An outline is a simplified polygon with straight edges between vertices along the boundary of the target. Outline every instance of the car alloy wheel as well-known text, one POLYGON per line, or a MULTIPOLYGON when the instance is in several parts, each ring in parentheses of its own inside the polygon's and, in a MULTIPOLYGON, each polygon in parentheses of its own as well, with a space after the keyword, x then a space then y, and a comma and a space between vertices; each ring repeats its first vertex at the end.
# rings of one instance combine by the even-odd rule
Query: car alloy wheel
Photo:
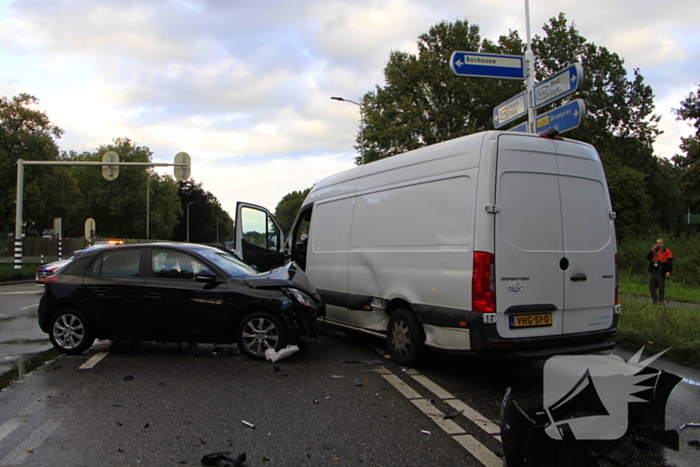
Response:
POLYGON ((74 310, 65 310, 54 317, 50 326, 50 339, 55 348, 67 354, 74 354, 81 353, 89 348, 94 341, 88 321, 81 313, 74 310))
POLYGON ((279 319, 271 314, 264 312, 259 312, 248 316, 242 321, 239 327, 237 335, 237 340, 240 350, 248 356, 255 359, 261 359, 265 358, 265 351, 269 349, 278 350, 282 348, 286 345, 287 338, 286 331, 279 319))

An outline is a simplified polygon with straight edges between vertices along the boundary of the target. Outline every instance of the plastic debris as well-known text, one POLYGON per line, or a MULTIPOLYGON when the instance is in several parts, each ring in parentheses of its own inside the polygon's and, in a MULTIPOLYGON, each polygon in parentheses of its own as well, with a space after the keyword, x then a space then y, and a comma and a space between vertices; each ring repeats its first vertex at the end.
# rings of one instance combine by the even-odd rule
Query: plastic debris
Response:
POLYGON ((427 435, 431 435, 431 432, 427 430, 422 430, 421 433, 427 435))
POLYGON ((265 356, 267 360, 274 363, 279 360, 287 357, 300 350, 297 345, 289 345, 283 349, 276 351, 273 349, 267 349, 265 352, 265 356))
POLYGON ((128 375, 123 378, 124 381, 130 381, 134 379, 133 376, 129 375, 128 375))
POLYGON ((255 425, 244 420, 242 420, 242 423, 243 425, 252 429, 255 429, 256 427, 255 425))
POLYGON ((451 409, 443 416, 443 419, 453 419, 457 417, 463 413, 464 409, 461 410, 451 409))
POLYGON ((201 464, 206 466, 229 467, 243 467, 247 457, 245 452, 238 455, 235 459, 229 456, 232 451, 228 451, 224 452, 220 452, 208 454, 202 457, 201 464))

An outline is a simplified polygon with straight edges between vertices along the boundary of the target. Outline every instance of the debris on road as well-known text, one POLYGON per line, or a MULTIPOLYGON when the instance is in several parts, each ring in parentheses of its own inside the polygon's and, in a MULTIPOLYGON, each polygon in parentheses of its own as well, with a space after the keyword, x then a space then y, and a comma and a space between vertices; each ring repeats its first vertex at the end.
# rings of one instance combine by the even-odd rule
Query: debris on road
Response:
POLYGON ((455 409, 451 409, 444 415, 443 419, 453 419, 457 417, 463 413, 465 409, 459 410, 455 409))
POLYGON ((300 350, 297 345, 289 345, 283 349, 276 351, 273 349, 267 349, 265 352, 265 356, 267 360, 274 363, 279 360, 287 357, 300 350))
POLYGON ((232 451, 227 451, 223 452, 220 452, 208 454, 202 457, 201 464, 206 466, 227 467, 243 467, 247 457, 245 452, 238 455, 235 459, 229 456, 232 451))
POLYGON ((242 420, 242 423, 243 425, 252 429, 255 429, 256 427, 255 425, 244 420, 242 420))

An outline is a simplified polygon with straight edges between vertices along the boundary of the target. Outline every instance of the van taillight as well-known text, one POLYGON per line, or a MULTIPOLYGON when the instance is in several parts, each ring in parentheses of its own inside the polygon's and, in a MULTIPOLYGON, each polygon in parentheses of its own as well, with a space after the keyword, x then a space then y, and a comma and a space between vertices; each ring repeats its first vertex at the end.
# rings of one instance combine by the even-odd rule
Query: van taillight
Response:
POLYGON ((489 253, 481 252, 474 252, 474 260, 472 280, 472 310, 475 312, 496 312, 495 295, 495 282, 494 255, 489 253))
POLYGON ((614 304, 617 305, 619 304, 619 297, 618 293, 619 289, 619 276, 618 261, 618 257, 617 252, 614 256, 615 268, 615 285, 614 300, 614 304))

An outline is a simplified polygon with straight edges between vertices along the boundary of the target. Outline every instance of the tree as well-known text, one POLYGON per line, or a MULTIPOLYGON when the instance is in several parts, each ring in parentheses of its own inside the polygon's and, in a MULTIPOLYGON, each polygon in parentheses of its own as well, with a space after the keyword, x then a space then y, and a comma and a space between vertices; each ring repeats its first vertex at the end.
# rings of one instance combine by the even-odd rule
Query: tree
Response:
POLYGON ((454 75, 450 68, 450 58, 453 51, 462 50, 510 54, 523 54, 524 45, 515 31, 500 38, 498 45, 480 38, 478 26, 459 20, 455 23, 441 22, 419 37, 418 44, 419 56, 399 51, 392 51, 384 71, 386 85, 365 94, 362 101, 365 118, 364 140, 365 144, 365 162, 369 162, 460 136, 492 128, 492 108, 523 90, 523 83, 517 81, 461 78, 454 75))
MULTIPOLYGON (((69 227, 73 233, 81 235, 85 219, 92 218, 96 221, 97 237, 134 238, 146 238, 148 229, 150 238, 170 239, 179 220, 180 208, 177 196, 177 186, 170 176, 159 177, 150 166, 120 166, 118 177, 112 181, 105 181, 98 166, 75 166, 75 170, 80 190, 80 196, 69 227), (149 220, 149 228, 146 227, 147 216, 149 220)), ((101 161, 104 154, 108 151, 116 151, 122 162, 152 162, 152 152, 146 147, 138 146, 128 138, 116 138, 112 144, 100 146, 95 152, 73 153, 63 154, 66 159, 86 161, 101 161)))
POLYGON ((680 148, 684 153, 684 155, 674 155, 673 160, 674 164, 683 170, 681 189, 686 203, 691 210, 695 213, 700 212, 700 85, 695 93, 691 93, 682 101, 680 109, 674 109, 674 112, 677 116, 677 120, 688 122, 695 130, 695 134, 688 137, 682 137, 680 148))
MULTIPOLYGON (((16 164, 17 159, 47 161, 56 160, 58 156, 58 148, 56 141, 64 132, 57 126, 52 124, 45 113, 31 107, 40 103, 36 97, 24 93, 10 99, 0 96, 0 234, 7 237, 13 230, 15 211, 17 169, 16 164)), ((65 192, 61 186, 60 177, 61 172, 45 166, 27 166, 25 171, 24 192, 24 209, 23 218, 27 225, 25 231, 35 231, 47 223, 47 219, 52 215, 50 208, 54 205, 53 201, 61 197, 65 192), (51 189, 57 189, 56 194, 51 189)), ((66 192, 73 188, 69 177, 66 181, 66 192)))
POLYGON ((212 243, 216 242, 221 243, 233 237, 233 221, 227 212, 223 210, 219 201, 213 194, 204 190, 201 183, 197 183, 192 179, 178 182, 178 193, 182 209, 182 215, 176 230, 175 239, 182 241, 187 241, 187 232, 189 228, 189 241, 193 243, 212 243), (187 215, 187 208, 189 204, 189 223, 187 215))
POLYGON ((303 202, 311 190, 311 188, 307 188, 306 190, 300 191, 294 191, 285 195, 277 205, 275 212, 275 217, 285 235, 289 235, 295 219, 303 202))

